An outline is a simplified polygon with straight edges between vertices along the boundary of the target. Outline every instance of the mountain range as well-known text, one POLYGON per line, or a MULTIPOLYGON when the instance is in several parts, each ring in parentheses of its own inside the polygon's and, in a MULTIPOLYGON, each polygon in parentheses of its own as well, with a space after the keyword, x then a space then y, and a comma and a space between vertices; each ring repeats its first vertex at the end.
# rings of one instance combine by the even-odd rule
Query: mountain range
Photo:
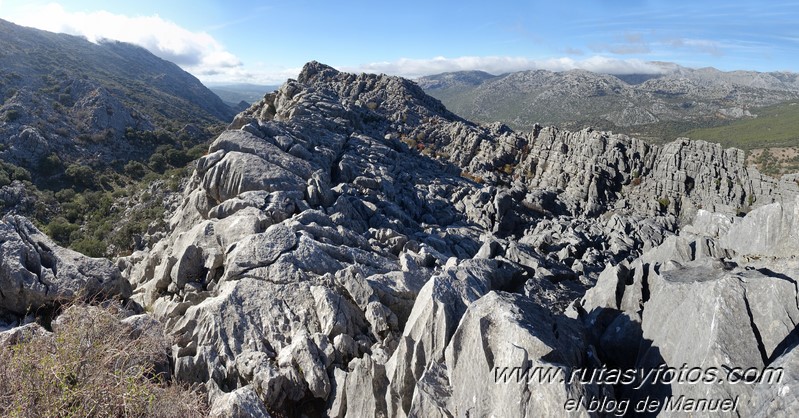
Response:
POLYGON ((522 71, 495 76, 484 72, 458 72, 422 77, 416 81, 429 94, 441 100, 452 111, 468 119, 481 122, 503 122, 514 128, 529 130, 536 124, 555 125, 570 129, 580 129, 587 126, 634 135, 657 142, 670 140, 691 129, 724 124, 731 120, 756 117, 754 109, 799 98, 799 74, 786 72, 719 71, 713 68, 692 69, 669 63, 651 63, 661 71, 656 74, 615 75, 594 73, 583 70, 556 72, 541 70, 522 71))
POLYGON ((246 109, 249 105, 262 99, 264 95, 278 89, 280 85, 264 85, 248 83, 209 83, 208 87, 228 105, 240 111, 246 109))
MULTIPOLYGON (((149 387, 190 388, 202 401, 184 401, 212 417, 323 416, 346 417, 563 416, 636 416, 636 410, 683 416, 723 403, 741 416, 792 416, 799 403, 799 261, 799 175, 771 177, 748 165, 743 150, 682 138, 657 145, 634 136, 588 128, 572 130, 535 124, 518 131, 498 121, 474 123, 423 90, 445 92, 503 90, 526 111, 548 103, 547 115, 579 122, 588 116, 634 130, 653 124, 746 116, 747 106, 795 97, 795 77, 788 73, 726 73, 670 67, 671 74, 617 77, 578 71, 552 73, 537 71, 498 76, 481 73, 450 74, 417 82, 388 75, 350 74, 312 60, 298 75, 236 115, 193 77, 133 46, 48 34, 3 23, 2 90, 1 160, 55 155, 82 161, 127 158, 144 153, 155 129, 191 131, 182 124, 227 124, 189 167, 190 175, 159 203, 161 218, 137 230, 139 244, 113 259, 92 258, 64 248, 19 212, 0 218, 0 415, 35 415, 42 410, 117 411, 142 398, 141 412, 184 417, 193 408, 168 409, 149 387), (92 363, 82 355, 110 329, 122 347, 92 363), (98 369, 119 396, 95 396, 98 369), (68 332, 76 321, 94 333, 68 332)), ((70 239, 117 226, 108 220, 76 227, 71 218, 86 215, 95 221, 118 209, 129 196, 64 188, 55 193, 67 202, 47 231, 70 239)), ((141 196, 164 190, 166 181, 132 162, 123 169, 149 183, 141 196)), ((481 107, 514 110, 508 98, 494 93, 481 107)), ((3 201, 25 184, 17 182, 0 188, 3 201)), ((94 171, 72 170, 76 178, 93 179, 94 171)), ((170 147, 149 151, 165 162, 170 147)))

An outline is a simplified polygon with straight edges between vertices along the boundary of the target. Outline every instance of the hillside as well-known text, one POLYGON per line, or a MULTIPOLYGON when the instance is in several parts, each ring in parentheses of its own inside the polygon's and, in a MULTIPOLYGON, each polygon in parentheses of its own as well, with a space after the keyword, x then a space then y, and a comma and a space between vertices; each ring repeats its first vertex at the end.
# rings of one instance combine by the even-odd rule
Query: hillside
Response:
POLYGON ((176 134, 187 125, 193 125, 185 133, 190 137, 212 124, 226 123, 233 115, 233 111, 195 78, 174 64, 159 58, 142 48, 129 44, 114 42, 91 43, 81 38, 22 27, 0 19, 0 159, 30 168, 37 168, 40 160, 53 153, 66 162, 76 161, 110 163, 116 160, 146 159, 157 145, 135 139, 146 137, 145 132, 165 131, 176 134))
POLYGON ((761 171, 773 175, 799 172, 799 107, 795 101, 756 109, 757 117, 731 121, 727 124, 715 127, 694 129, 684 133, 686 137, 718 143, 724 146, 740 148, 747 151, 748 159, 752 164, 756 164, 761 171))
POLYGON ((164 199, 178 187, 187 165, 205 152, 207 142, 231 120, 234 112, 193 76, 137 46, 115 42, 92 43, 82 38, 21 27, 0 19, 0 213, 26 214, 60 244, 94 256, 107 256, 121 252, 125 253, 141 244, 143 234, 162 222, 164 199))
POLYGON ((468 119, 483 122, 499 121, 518 129, 531 129, 535 124, 559 126, 570 129, 580 129, 586 126, 639 136, 654 142, 662 142, 671 140, 693 129, 722 125, 730 121, 752 117, 754 109, 796 99, 799 95, 799 75, 792 73, 761 73, 746 71, 723 72, 712 68, 692 69, 666 63, 658 63, 663 74, 617 76, 578 70, 555 72, 540 70, 518 72, 496 76, 471 72, 443 74, 421 78, 417 81, 428 94, 440 99, 454 112, 468 119))

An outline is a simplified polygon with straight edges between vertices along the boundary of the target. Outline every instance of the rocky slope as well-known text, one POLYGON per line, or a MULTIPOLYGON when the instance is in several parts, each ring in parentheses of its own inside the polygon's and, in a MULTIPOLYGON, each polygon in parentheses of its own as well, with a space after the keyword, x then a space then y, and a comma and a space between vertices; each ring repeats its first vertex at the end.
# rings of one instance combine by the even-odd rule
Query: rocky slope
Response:
POLYGON ((579 415, 597 415, 590 400, 666 399, 671 396, 739 398, 738 411, 789 408, 791 404, 772 404, 765 386, 706 385, 699 387, 643 381, 638 391, 601 380, 543 384, 496 381, 498 370, 540 366, 562 371, 669 366, 758 367, 781 364, 791 371, 797 299, 791 252, 795 245, 797 184, 770 179, 744 166, 742 153, 701 142, 679 141, 658 148, 629 137, 586 130, 575 133, 540 127, 519 134, 501 125, 478 126, 457 118, 410 81, 386 76, 345 74, 313 61, 298 76, 239 115, 199 162, 182 205, 171 220, 171 234, 148 252, 138 252, 118 263, 135 288, 133 298, 163 320, 174 339, 175 374, 183 380, 205 384, 215 410, 256 410, 262 401, 269 411, 290 415, 373 416, 483 416, 560 415, 571 398, 579 415), (754 208, 744 219, 734 215, 754 208))
POLYGON ((210 124, 229 121, 234 112, 195 78, 170 62, 158 58, 142 48, 128 44, 113 42, 94 44, 82 38, 22 27, 0 19, 0 159, 29 168, 38 168, 42 159, 54 153, 64 162, 83 161, 108 163, 115 160, 146 159, 156 145, 134 141, 127 133, 160 130, 178 131, 188 124, 193 124, 195 128, 184 131, 188 136, 210 124))
MULTIPOLYGON (((515 132, 500 124, 479 126, 458 118, 409 80, 387 76, 347 74, 311 61, 299 76, 238 115, 201 158, 169 225, 170 233, 153 247, 117 261, 132 288, 130 297, 163 323, 172 341, 173 374, 181 381, 201 384, 208 394, 213 416, 486 416, 633 415, 640 400, 659 412, 667 400, 711 398, 735 403, 735 414, 788 414, 797 405, 789 393, 796 384, 797 269, 799 188, 795 182, 772 179, 744 166, 741 152, 702 142, 680 141, 656 147, 628 137, 587 130, 572 132, 537 126, 529 132, 515 132), (651 376, 662 367, 717 369, 719 379, 700 386, 651 376), (628 382, 606 377, 537 383, 533 370, 561 373, 634 370, 628 382), (783 380, 742 385, 734 379, 756 379, 747 368, 783 367, 783 380)), ((21 261, 10 271, 37 271, 53 263, 21 261)), ((8 313, 10 325, 22 323, 19 310, 8 313)), ((690 413, 683 402, 677 411, 663 411, 663 415, 690 413)))
POLYGON ((696 127, 716 124, 725 120, 756 116, 749 109, 797 99, 799 95, 799 80, 794 73, 760 73, 748 71, 723 72, 712 68, 692 69, 666 63, 656 63, 662 68, 662 74, 642 76, 616 76, 579 70, 556 72, 542 70, 518 72, 496 76, 478 72, 448 73, 420 78, 418 82, 428 93, 440 99, 454 112, 471 120, 487 122, 500 121, 518 128, 531 129, 534 123, 545 125, 556 125, 568 128, 594 126, 613 131, 642 133, 670 141, 674 136, 663 138, 664 134, 676 132, 673 125, 683 126, 681 133, 696 127))

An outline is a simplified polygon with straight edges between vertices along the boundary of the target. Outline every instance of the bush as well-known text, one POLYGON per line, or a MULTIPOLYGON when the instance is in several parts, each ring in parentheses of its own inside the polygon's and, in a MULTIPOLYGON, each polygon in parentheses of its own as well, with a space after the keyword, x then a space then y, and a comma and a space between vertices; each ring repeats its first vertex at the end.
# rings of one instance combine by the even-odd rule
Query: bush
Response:
POLYGON ((90 257, 101 257, 105 256, 107 245, 101 241, 94 238, 89 237, 78 240, 72 244, 72 249, 90 257))
POLYGON ((168 386, 168 345, 159 326, 137 329, 121 322, 121 309, 117 304, 106 308, 84 305, 73 305, 51 323, 53 332, 31 332, 15 344, 0 350, 0 417, 53 417, 58 416, 103 417, 107 416, 130 417, 203 417, 207 411, 203 396, 176 385, 168 386))
POLYGON ((52 153, 47 156, 43 156, 39 162, 39 167, 42 173, 49 175, 56 173, 63 168, 63 164, 60 158, 54 153, 52 153))
POLYGON ((149 171, 145 165, 138 161, 131 161, 124 165, 124 172, 128 175, 135 179, 140 179, 144 177, 147 173, 149 171))
POLYGON ((79 226, 69 222, 69 221, 62 217, 58 217, 46 226, 45 231, 51 238, 64 247, 69 243, 71 234, 79 229, 79 226))
POLYGON ((23 168, 7 162, 0 161, 0 171, 4 172, 9 179, 10 180, 31 181, 31 176, 29 171, 23 168))
POLYGON ((155 153, 149 158, 149 167, 153 170, 159 172, 163 172, 166 168, 166 159, 164 155, 155 153))
POLYGON ((20 118, 21 114, 20 113, 17 109, 11 109, 6 112, 6 113, 4 117, 5 121, 10 122, 12 122, 20 118))
POLYGON ((66 176, 75 184, 80 186, 92 188, 96 183, 96 172, 91 167, 78 164, 70 164, 65 171, 66 176))

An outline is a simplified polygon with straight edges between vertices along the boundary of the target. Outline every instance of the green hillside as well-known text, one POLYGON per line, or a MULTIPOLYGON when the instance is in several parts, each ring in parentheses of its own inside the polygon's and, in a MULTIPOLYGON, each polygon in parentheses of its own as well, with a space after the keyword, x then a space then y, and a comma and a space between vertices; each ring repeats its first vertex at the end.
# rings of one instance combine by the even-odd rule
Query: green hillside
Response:
POLYGON ((719 143, 728 147, 735 147, 749 151, 755 149, 764 148, 787 147, 799 146, 799 104, 794 101, 757 109, 751 113, 758 114, 757 118, 738 120, 723 126, 690 130, 683 135, 693 139, 699 139, 719 143))

